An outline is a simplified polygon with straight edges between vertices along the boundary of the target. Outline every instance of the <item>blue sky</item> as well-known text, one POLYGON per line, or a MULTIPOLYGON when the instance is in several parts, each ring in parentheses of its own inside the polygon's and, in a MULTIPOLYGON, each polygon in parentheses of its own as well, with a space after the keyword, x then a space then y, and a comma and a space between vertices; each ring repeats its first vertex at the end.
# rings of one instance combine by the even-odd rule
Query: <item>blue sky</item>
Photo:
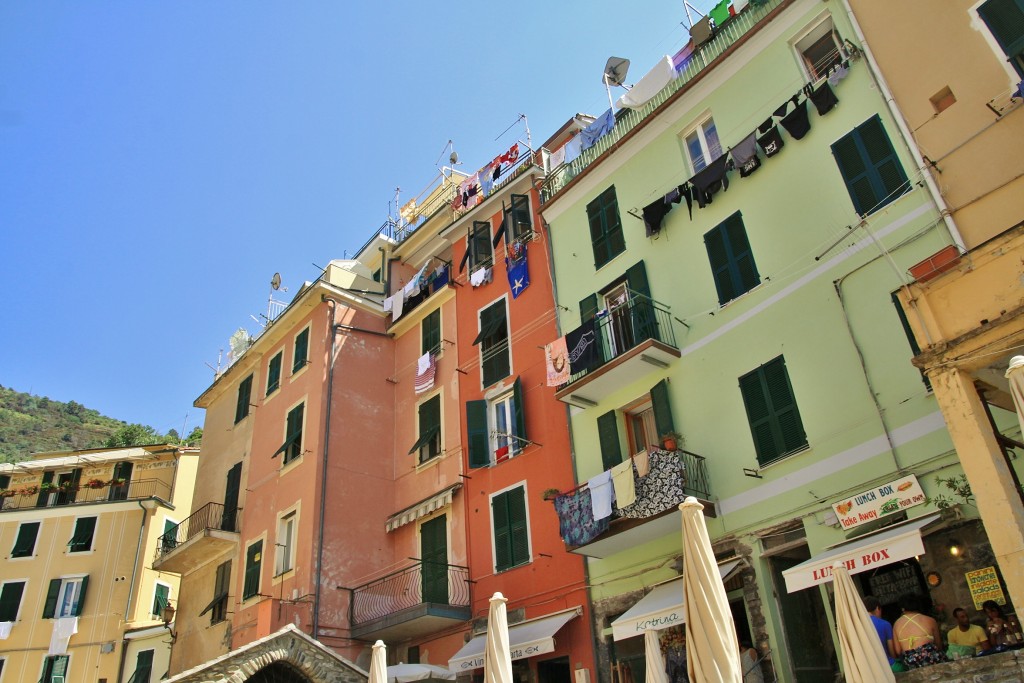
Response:
POLYGON ((675 53, 687 40, 682 2, 653 0, 629 8, 620 1, 484 3, 455 11, 417 2, 93 2, 0 2, 0 258, 5 276, 0 385, 64 401, 75 400, 112 417, 165 430, 200 425, 203 417, 191 402, 211 383, 218 354, 237 327, 257 328, 249 317, 265 310, 271 275, 278 270, 292 292, 331 259, 351 255, 385 220, 397 186, 405 199, 419 193, 436 174, 435 163, 451 138, 468 172, 475 171, 523 133, 521 125, 495 140, 523 112, 538 145, 576 112, 601 113, 608 105, 600 77, 606 59, 614 54, 633 61, 627 83, 639 79, 662 55, 675 53))

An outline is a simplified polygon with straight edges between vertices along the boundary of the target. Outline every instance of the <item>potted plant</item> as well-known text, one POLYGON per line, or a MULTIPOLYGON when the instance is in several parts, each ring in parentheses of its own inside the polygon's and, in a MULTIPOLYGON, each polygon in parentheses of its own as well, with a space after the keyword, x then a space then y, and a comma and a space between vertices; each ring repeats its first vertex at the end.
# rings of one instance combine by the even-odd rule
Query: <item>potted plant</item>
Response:
POLYGON ((31 485, 22 489, 18 492, 20 495, 27 496, 35 495, 39 492, 40 488, 38 485, 31 485))
POLYGON ((4 489, 0 491, 0 497, 6 498, 15 496, 18 492, 13 489, 4 489))
POLYGON ((127 481, 123 478, 115 478, 108 481, 108 485, 113 486, 123 486, 127 481))
POLYGON ((50 492, 56 491, 58 489, 58 485, 54 483, 50 482, 46 482, 39 485, 38 490, 45 493, 50 492))
POLYGON ((561 495, 561 491, 556 488, 547 488, 542 493, 543 500, 548 501, 553 501, 557 496, 561 495))
POLYGON ((681 436, 677 433, 673 431, 669 431, 661 434, 661 444, 663 449, 667 451, 675 451, 679 449, 679 446, 682 440, 681 436))
POLYGON ((87 487, 91 489, 96 489, 103 488, 107 484, 102 480, 94 478, 89 480, 86 484, 87 487))

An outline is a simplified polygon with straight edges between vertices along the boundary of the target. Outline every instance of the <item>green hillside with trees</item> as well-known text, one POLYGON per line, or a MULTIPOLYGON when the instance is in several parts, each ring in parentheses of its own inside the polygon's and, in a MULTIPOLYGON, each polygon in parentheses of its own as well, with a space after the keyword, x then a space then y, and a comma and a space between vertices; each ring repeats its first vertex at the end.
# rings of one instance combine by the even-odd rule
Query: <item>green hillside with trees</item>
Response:
POLYGON ((198 446, 202 433, 198 426, 183 440, 175 430, 163 435, 148 426, 128 423, 107 417, 74 401, 65 403, 0 386, 0 462, 17 462, 36 452, 60 451, 101 447, 119 447, 144 444, 165 443, 185 443, 198 446))

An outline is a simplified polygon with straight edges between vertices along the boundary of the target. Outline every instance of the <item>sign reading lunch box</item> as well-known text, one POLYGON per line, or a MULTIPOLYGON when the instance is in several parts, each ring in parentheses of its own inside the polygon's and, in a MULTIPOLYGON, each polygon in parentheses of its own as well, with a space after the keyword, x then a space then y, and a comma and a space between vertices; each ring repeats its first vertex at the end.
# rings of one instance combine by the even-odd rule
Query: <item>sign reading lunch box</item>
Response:
POLYGON ((844 530, 854 528, 862 524, 876 520, 888 515, 925 503, 926 497, 915 475, 910 475, 842 500, 831 506, 844 530))

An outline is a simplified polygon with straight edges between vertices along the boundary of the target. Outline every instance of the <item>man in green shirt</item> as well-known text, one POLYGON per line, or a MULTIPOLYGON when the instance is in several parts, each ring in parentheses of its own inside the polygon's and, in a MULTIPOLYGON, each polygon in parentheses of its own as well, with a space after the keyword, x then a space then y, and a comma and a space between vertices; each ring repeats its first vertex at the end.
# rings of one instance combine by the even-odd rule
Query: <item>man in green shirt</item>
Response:
POLYGON ((955 659, 967 656, 973 656, 988 647, 988 636, 982 627, 970 623, 969 616, 965 608, 957 607, 953 614, 958 625, 948 632, 949 653, 955 659))

